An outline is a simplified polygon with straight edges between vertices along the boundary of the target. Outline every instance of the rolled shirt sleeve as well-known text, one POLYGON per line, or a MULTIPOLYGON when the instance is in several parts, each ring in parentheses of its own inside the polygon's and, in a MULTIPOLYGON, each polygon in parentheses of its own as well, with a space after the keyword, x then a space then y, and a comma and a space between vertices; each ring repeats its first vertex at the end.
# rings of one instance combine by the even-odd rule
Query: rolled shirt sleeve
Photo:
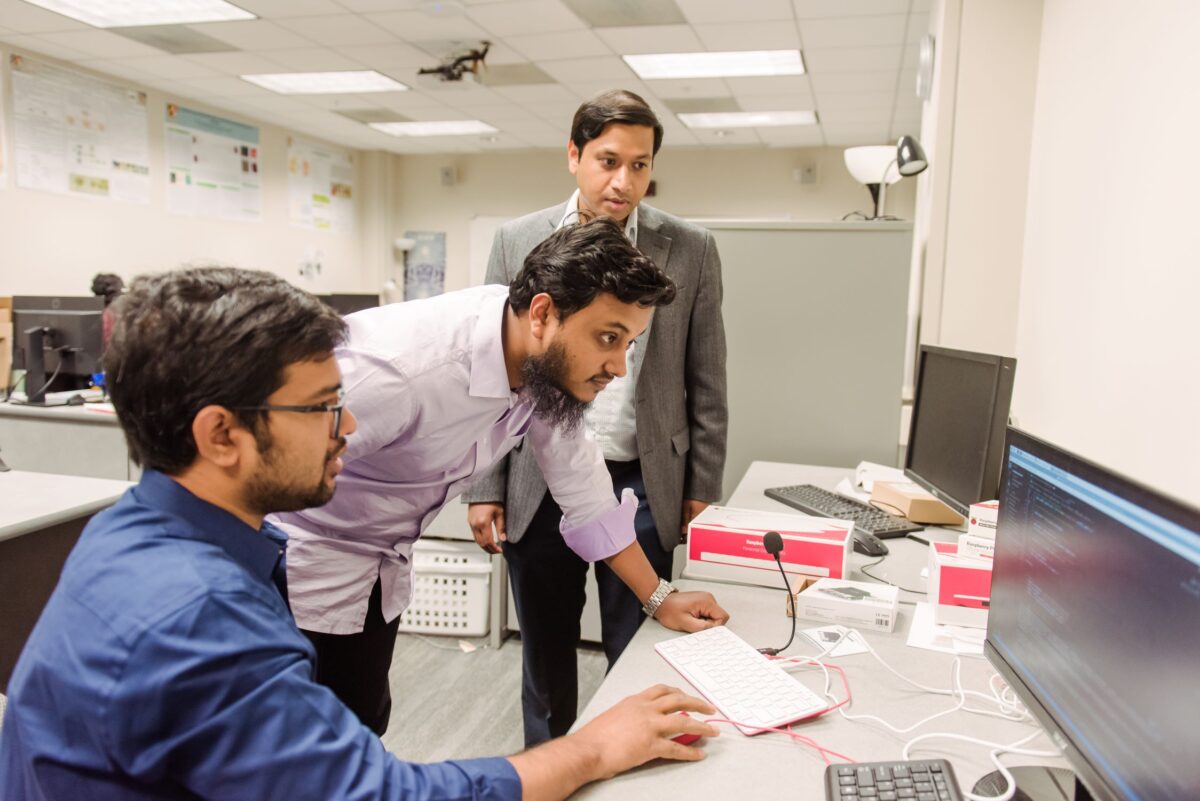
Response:
POLYGON ((577 555, 589 562, 598 561, 614 556, 636 540, 634 518, 638 503, 633 492, 624 493, 619 504, 615 496, 611 477, 599 446, 586 435, 582 425, 567 433, 535 417, 527 434, 527 441, 546 480, 549 491, 564 513, 560 529, 566 543, 577 555))

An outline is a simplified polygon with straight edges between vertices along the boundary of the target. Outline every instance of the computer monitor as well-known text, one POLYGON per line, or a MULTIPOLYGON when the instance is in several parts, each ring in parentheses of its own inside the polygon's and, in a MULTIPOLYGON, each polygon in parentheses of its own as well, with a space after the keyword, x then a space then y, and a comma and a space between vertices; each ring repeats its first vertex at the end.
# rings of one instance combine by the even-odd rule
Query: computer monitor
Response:
MULTIPOLYGON (((1064 752, 1084 790, 1096 801, 1175 801, 1200 797, 1200 511, 1019 431, 1010 428, 1005 452, 985 654, 1064 752)), ((1032 797, 1025 780, 1018 776, 1018 787, 1032 797)))
POLYGON ((1011 358, 931 346, 921 346, 916 375, 916 388, 904 467, 904 474, 963 516, 968 515, 970 504, 995 499, 999 483, 1002 452, 1017 362, 1011 358))
POLYGON ((13 368, 26 370, 25 389, 29 404, 44 404, 46 392, 86 388, 92 375, 101 370, 100 361, 103 344, 103 321, 104 299, 97 297, 50 297, 16 296, 13 300, 13 368))
POLYGON ((380 303, 380 296, 376 294, 331 294, 319 296, 321 300, 344 316, 367 309, 378 307, 380 303))

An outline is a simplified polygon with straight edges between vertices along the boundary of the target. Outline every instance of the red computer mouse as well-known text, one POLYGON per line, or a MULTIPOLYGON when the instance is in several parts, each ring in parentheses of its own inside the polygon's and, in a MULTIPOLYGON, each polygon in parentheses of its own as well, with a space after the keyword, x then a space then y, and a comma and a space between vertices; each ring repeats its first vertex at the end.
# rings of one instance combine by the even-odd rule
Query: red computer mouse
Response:
MULTIPOLYGON (((670 739, 683 745, 691 745, 701 738, 700 734, 682 733, 670 739)), ((685 716, 690 717, 687 712, 679 712, 678 714, 685 716)))

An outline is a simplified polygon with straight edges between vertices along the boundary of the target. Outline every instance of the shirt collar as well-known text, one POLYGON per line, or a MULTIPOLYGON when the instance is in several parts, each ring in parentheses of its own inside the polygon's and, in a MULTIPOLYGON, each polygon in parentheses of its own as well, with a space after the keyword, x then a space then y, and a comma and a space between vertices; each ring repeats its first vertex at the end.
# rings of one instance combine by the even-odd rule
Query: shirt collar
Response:
MULTIPOLYGON (((559 228, 578 222, 579 211, 578 213, 580 192, 577 188, 566 204, 564 214, 557 227, 559 228)), ((637 245, 638 214, 639 206, 635 206, 625 221, 624 232, 626 236, 632 244, 637 245)))
POLYGON ((508 287, 499 287, 495 295, 487 297, 481 305, 472 336, 469 394, 473 397, 508 398, 512 396, 504 354, 502 335, 507 307, 508 287))
POLYGON ((261 530, 256 530, 231 513, 196 496, 170 477, 158 471, 146 469, 133 492, 136 498, 144 504, 183 520, 188 526, 169 532, 173 536, 184 536, 207 542, 219 547, 249 572, 266 583, 272 581, 273 574, 286 548, 287 536, 283 531, 265 521, 261 530))

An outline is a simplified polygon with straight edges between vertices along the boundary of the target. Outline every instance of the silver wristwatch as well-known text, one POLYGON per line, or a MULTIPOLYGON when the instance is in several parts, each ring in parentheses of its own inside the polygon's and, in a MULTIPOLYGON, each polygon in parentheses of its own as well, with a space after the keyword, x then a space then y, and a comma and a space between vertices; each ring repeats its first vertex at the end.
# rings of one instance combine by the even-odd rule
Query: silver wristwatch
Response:
POLYGON ((679 591, 671 583, 664 579, 660 579, 658 585, 654 591, 644 604, 642 608, 643 612, 650 618, 654 618, 659 607, 670 594, 679 591))

